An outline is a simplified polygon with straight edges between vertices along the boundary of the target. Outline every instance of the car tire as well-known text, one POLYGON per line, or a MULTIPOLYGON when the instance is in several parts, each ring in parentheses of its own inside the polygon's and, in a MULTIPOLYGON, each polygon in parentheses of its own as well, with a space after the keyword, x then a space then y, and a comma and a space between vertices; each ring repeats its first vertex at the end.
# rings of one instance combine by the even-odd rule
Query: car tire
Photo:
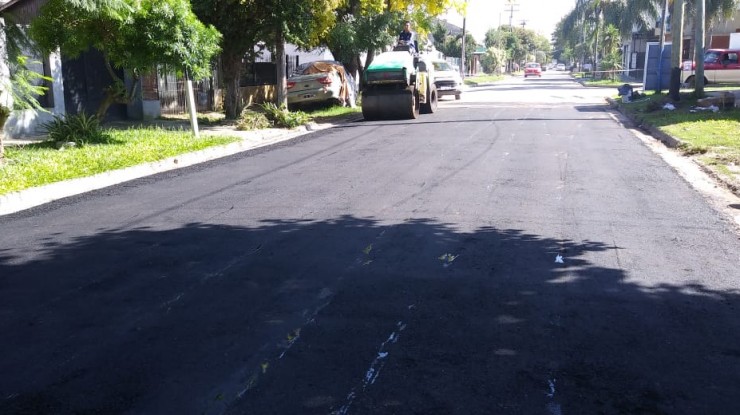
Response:
MULTIPOLYGON (((692 75, 687 78, 686 83, 691 88, 695 88, 696 86, 695 80, 695 76, 693 75, 692 75)), ((705 76, 704 78, 704 84, 705 86, 709 84, 708 80, 705 76)))
POLYGON ((455 100, 460 100, 461 98, 461 94, 456 94, 455 96, 455 100))

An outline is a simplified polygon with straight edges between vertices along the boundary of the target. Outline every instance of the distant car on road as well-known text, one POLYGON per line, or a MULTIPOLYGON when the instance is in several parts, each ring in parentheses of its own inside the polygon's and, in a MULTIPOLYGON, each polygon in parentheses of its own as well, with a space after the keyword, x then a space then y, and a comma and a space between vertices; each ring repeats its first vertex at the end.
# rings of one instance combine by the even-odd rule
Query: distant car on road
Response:
POLYGON ((541 72, 541 68, 540 64, 535 62, 526 63, 524 77, 526 78, 530 76, 536 76, 540 77, 542 76, 541 72))
POLYGON ((556 70, 559 71, 565 71, 565 65, 561 63, 558 63, 556 66, 556 70))
POLYGON ((315 61, 298 65, 287 81, 288 95, 288 106, 294 107, 311 104, 331 104, 355 107, 356 103, 356 87, 354 79, 340 62, 334 61, 315 61))
POLYGON ((463 81, 458 71, 453 68, 447 61, 433 61, 435 82, 438 96, 454 95, 456 100, 461 99, 463 81))

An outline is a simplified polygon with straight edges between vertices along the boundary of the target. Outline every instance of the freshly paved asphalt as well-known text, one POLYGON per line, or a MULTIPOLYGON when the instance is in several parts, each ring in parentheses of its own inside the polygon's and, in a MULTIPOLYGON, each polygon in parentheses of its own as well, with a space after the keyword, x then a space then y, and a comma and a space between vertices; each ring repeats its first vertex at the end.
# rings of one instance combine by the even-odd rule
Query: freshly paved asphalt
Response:
POLYGON ((290 142, 128 182, 0 218, 0 413, 253 414, 683 414, 739 412, 740 358, 740 241, 730 222, 635 136, 612 119, 601 99, 563 77, 548 73, 542 80, 519 80, 467 92, 463 101, 443 101, 438 112, 412 121, 359 122, 299 137, 290 142))

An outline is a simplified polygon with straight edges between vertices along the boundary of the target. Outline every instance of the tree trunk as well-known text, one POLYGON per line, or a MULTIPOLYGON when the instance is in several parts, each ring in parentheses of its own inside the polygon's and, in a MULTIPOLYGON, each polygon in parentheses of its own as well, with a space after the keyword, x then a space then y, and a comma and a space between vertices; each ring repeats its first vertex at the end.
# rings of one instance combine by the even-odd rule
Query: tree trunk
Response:
POLYGON ((224 55, 222 58, 223 66, 223 75, 225 87, 224 105, 225 115, 227 119, 235 119, 239 117, 241 113, 243 104, 239 92, 239 83, 242 65, 240 56, 228 56, 224 55))
POLYGON ((700 98, 704 96, 704 60, 705 38, 705 0, 697 0, 695 3, 696 11, 695 26, 696 30, 695 35, 695 55, 696 67, 694 79, 695 81, 695 95, 700 98))
POLYGON ((116 104, 125 104, 127 105, 133 102, 134 96, 140 84, 140 80, 137 76, 129 92, 116 88, 116 84, 112 85, 105 89, 105 97, 97 109, 96 116, 99 121, 103 121, 111 105, 116 104))
POLYGON ((277 83, 276 87, 277 97, 277 106, 287 108, 287 93, 286 70, 285 45, 283 27, 279 25, 276 32, 276 50, 275 59, 277 60, 276 65, 277 76, 276 77, 277 83))
POLYGON ((364 74, 364 68, 361 63, 359 55, 355 55, 352 60, 351 65, 354 69, 351 69, 354 71, 352 75, 356 75, 356 81, 358 86, 362 85, 362 81, 364 74))
POLYGON ((0 105, 0 165, 3 165, 5 161, 4 150, 4 142, 3 144, 4 136, 4 126, 11 113, 11 109, 0 105))
POLYGON ((134 93, 138 84, 138 76, 132 87, 132 89, 129 94, 125 89, 125 82, 117 76, 113 69, 107 56, 105 54, 104 59, 105 66, 110 76, 113 83, 105 88, 105 97, 97 109, 96 116, 98 120, 102 122, 110 106, 115 103, 119 103, 126 104, 130 103, 134 93))
POLYGON ((347 71, 353 75, 354 76, 356 75, 359 70, 359 57, 356 55, 352 56, 352 57, 349 62, 345 62, 343 63, 345 66, 347 71))
POLYGON ((671 98, 675 101, 680 101, 681 69, 682 62, 683 40, 684 10, 684 0, 674 0, 671 27, 673 32, 672 37, 671 68, 671 74, 669 90, 671 98))
MULTIPOLYGON (((364 90, 364 82, 365 80, 364 73, 367 68, 372 62, 374 59, 375 55, 375 51, 374 49, 372 50, 368 50, 367 53, 365 62, 364 66, 360 65, 361 68, 360 73, 360 88, 364 90)), ((359 61, 359 56, 358 59, 359 61)))

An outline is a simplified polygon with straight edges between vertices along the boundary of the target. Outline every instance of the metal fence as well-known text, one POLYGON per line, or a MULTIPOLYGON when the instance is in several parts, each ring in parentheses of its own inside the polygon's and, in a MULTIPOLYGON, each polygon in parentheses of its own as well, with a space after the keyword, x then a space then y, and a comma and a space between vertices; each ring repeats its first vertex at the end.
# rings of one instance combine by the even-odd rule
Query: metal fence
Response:
MULTIPOLYGON (((258 58, 253 62, 249 62, 244 65, 240 82, 240 87, 267 85, 274 85, 277 83, 276 68, 276 63, 264 58, 258 58)), ((286 61, 285 65, 286 71, 286 77, 289 77, 294 71, 296 67, 300 64, 298 55, 286 56, 286 61)))
MULTIPOLYGON (((156 94, 158 95, 162 114, 183 114, 188 111, 185 79, 170 71, 164 70, 160 71, 156 78, 156 94)), ((240 87, 271 85, 275 85, 277 81, 275 63, 263 58, 258 58, 253 62, 246 62, 243 67, 240 82, 240 87)), ((216 67, 213 71, 213 76, 207 79, 193 82, 196 108, 198 112, 217 111, 219 104, 219 80, 220 68, 216 67)), ((299 64, 299 55, 286 56, 286 76, 290 76, 299 64)))
MULTIPOLYGON (((163 73, 158 78, 158 86, 161 114, 181 114, 188 112, 187 103, 187 93, 185 79, 181 77, 177 77, 174 73, 163 73)), ((214 78, 210 78, 203 80, 193 82, 196 110, 199 112, 215 111, 215 97, 214 78)))

